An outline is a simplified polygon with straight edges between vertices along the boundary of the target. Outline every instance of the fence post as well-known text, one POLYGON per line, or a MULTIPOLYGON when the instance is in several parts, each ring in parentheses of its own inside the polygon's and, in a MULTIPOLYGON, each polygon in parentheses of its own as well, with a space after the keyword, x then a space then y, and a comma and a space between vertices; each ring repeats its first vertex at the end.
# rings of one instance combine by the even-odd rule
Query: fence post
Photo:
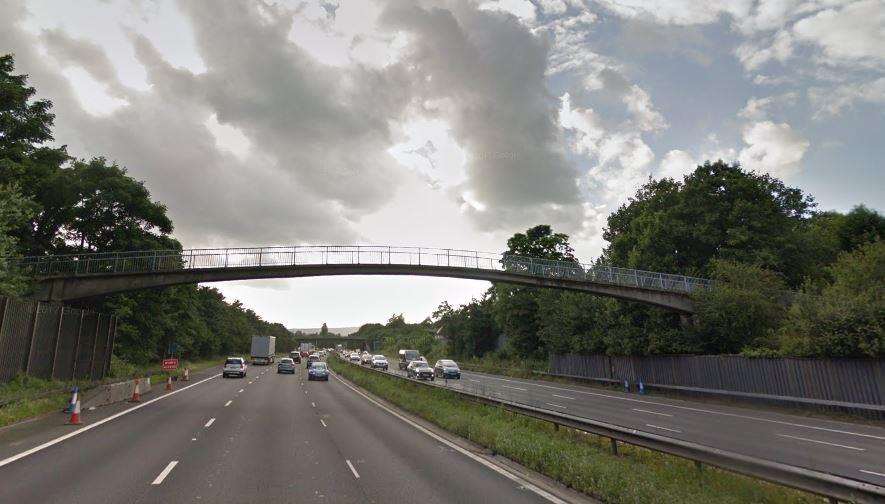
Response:
POLYGON ((100 330, 101 324, 102 314, 97 314, 97 318, 95 332, 93 340, 93 349, 89 369, 89 379, 94 381, 94 372, 95 356, 97 348, 98 335, 100 330))
POLYGON ((77 338, 73 352, 73 361, 70 380, 74 380, 76 376, 76 371, 78 359, 79 349, 82 331, 84 315, 86 311, 80 310, 80 318, 78 327, 77 332, 77 338))
POLYGON ((104 368, 102 375, 102 379, 109 373, 112 356, 113 347, 117 330, 117 319, 115 316, 111 316, 109 323, 108 334, 108 343, 104 368))
POLYGON ((65 309, 63 306, 59 306, 59 311, 57 328, 52 357, 52 364, 50 372, 50 380, 55 379, 55 370, 57 361, 58 347, 60 343, 60 339, 62 327, 64 311, 65 309))
POLYGON ((27 377, 29 374, 30 363, 33 350, 33 346, 35 337, 41 302, 37 301, 35 305, 34 312, 31 319, 30 330, 30 335, 24 371, 27 377))

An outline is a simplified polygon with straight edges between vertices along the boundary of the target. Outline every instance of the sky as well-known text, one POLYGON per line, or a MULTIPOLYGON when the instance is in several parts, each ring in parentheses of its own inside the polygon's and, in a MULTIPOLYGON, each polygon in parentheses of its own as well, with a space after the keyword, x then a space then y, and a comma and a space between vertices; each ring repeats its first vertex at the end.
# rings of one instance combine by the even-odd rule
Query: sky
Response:
MULTIPOLYGON (((885 0, 733 0, 709 2, 690 0, 314 0, 266 1, 80 0, 76 2, 4 0, 0 4, 0 51, 15 53, 17 71, 28 74, 40 97, 54 101, 56 141, 77 157, 103 156, 124 166, 166 205, 184 248, 316 244, 373 244, 503 251, 508 236, 542 222, 568 234, 579 258, 589 261, 601 253, 606 218, 650 178, 681 177, 705 160, 738 161, 747 169, 770 174, 815 196, 820 209, 848 210, 859 202, 881 211, 885 208, 885 0)), ((413 277, 321 277, 212 284, 268 319, 291 327, 346 326, 383 321, 398 312, 411 321, 422 321, 443 299, 456 306, 482 294, 487 282, 413 277)))

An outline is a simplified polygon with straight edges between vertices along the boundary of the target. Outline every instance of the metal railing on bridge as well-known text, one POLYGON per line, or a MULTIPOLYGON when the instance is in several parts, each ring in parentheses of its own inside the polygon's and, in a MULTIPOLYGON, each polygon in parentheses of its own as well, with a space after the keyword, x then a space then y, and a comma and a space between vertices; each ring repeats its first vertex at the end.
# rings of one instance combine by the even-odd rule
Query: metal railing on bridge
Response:
POLYGON ((381 246, 304 246, 137 251, 25 257, 20 263, 24 271, 36 276, 53 277, 161 272, 200 269, 278 267, 316 265, 401 265, 430 266, 502 271, 539 278, 564 279, 683 293, 690 293, 711 287, 711 280, 680 275, 581 263, 457 249, 381 246))

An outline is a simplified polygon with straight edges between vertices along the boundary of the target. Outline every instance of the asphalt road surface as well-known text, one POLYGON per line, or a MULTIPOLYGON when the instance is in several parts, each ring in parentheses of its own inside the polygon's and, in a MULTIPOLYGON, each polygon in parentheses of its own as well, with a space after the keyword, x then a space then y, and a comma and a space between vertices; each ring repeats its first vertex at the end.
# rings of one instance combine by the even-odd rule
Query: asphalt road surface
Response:
MULTIPOLYGON (((784 414, 755 409, 732 407, 693 401, 676 400, 591 387, 539 380, 518 379, 472 372, 462 372, 462 379, 445 381, 437 377, 434 383, 532 406, 605 422, 769 460, 812 469, 885 486, 885 427, 784 414)), ((404 374, 395 368, 397 363, 392 361, 391 372, 404 374)))
MULTIPOLYGON (((224 503, 261 502, 312 502, 345 503, 384 502, 458 503, 493 502, 522 503, 549 502, 532 490, 385 411, 334 377, 328 382, 308 382, 303 367, 294 375, 276 375, 276 367, 250 367, 247 379, 226 379, 216 376, 165 397, 39 451, 11 461, 8 457, 31 447, 46 433, 29 433, 25 441, 13 443, 0 432, 0 502, 118 503, 191 502, 224 503)), ((86 422, 98 423, 102 413, 85 414, 86 422)), ((77 427, 57 426, 51 434, 75 431, 77 427)), ((108 411, 124 410, 132 405, 116 405, 108 411)), ((58 417, 50 416, 48 421, 58 423, 58 417)))

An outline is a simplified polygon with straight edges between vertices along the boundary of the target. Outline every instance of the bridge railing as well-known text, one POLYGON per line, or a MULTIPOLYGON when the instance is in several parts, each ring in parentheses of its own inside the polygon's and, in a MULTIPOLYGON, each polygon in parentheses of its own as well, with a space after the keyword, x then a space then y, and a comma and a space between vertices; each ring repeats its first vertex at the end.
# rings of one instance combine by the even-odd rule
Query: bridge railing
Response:
POLYGON ((36 276, 51 277, 105 274, 143 273, 199 269, 277 267, 330 264, 385 264, 447 267, 502 271, 534 277, 583 281, 673 292, 691 293, 711 287, 711 280, 686 276, 573 262, 467 250, 413 247, 328 245, 330 246, 305 246, 139 251, 28 257, 20 262, 24 271, 36 276))

